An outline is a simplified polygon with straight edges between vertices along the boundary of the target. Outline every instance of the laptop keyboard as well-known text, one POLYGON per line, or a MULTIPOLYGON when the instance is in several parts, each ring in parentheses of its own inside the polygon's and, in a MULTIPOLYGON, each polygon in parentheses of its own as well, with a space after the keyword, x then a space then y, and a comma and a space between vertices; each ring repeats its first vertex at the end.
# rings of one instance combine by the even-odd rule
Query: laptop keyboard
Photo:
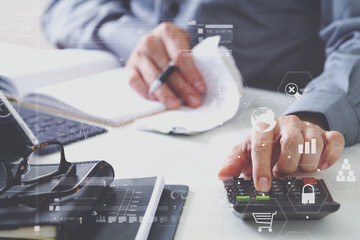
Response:
POLYGON ((21 106, 18 109, 19 114, 37 138, 38 138, 39 142, 43 142, 52 140, 56 140, 60 142, 65 145, 82 140, 107 132, 106 129, 85 123, 50 114, 40 111, 35 110, 21 106))

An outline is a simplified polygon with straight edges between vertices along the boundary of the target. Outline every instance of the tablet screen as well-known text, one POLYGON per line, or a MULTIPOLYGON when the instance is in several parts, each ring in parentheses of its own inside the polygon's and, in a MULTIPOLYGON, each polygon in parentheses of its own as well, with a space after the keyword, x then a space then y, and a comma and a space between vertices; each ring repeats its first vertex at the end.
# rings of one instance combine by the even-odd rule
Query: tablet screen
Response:
POLYGON ((20 116, 19 115, 11 104, 4 95, 4 94, 0 92, 0 160, 8 162, 16 161, 24 154, 28 147, 34 145, 38 143, 37 139, 20 116))

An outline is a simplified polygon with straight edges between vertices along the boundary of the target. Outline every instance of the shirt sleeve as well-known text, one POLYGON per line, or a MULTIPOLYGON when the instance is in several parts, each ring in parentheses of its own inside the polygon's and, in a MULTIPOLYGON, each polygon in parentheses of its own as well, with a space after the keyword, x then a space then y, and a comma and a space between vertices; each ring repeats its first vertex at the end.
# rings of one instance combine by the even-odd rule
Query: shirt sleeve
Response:
MULTIPOLYGON (((308 84, 302 98, 296 101, 286 110, 285 114, 295 114, 298 112, 311 112, 323 114, 327 120, 331 131, 332 129, 340 132, 344 135, 347 146, 360 142, 360 43, 360 6, 357 1, 349 0, 345 0, 343 5, 340 5, 335 8, 334 4, 329 8, 323 10, 325 20, 333 19, 332 22, 320 31, 320 35, 325 42, 327 58, 325 64, 323 73, 308 84), (327 15, 332 14, 332 16, 327 15)), ((339 4, 339 1, 333 1, 339 4)))
POLYGON ((135 46, 142 35, 151 30, 154 26, 149 25, 132 14, 130 7, 130 0, 122 0, 118 1, 110 0, 52 0, 45 12, 42 21, 43 28, 46 36, 53 44, 60 48, 74 48, 99 49, 111 51, 120 59, 126 61, 135 46))

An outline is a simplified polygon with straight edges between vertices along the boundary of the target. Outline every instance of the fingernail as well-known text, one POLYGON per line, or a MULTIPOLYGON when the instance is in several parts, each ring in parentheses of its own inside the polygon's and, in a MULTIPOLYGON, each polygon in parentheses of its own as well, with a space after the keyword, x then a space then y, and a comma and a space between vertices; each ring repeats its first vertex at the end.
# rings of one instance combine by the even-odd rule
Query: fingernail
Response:
POLYGON ((201 104, 201 102, 199 98, 192 95, 191 94, 188 98, 189 105, 191 105, 193 107, 199 107, 201 104))
POLYGON ((236 160, 231 157, 229 157, 225 159, 223 163, 223 165, 224 167, 232 164, 232 163, 236 160))
POLYGON ((267 178, 265 177, 260 177, 258 181, 258 190, 262 192, 267 192, 268 190, 268 186, 269 182, 267 178))
POLYGON ((328 162, 324 162, 320 167, 321 170, 324 170, 328 168, 329 166, 328 162))
POLYGON ((205 84, 203 82, 197 81, 194 85, 197 90, 201 93, 205 92, 206 88, 205 90, 205 84))
POLYGON ((176 99, 172 97, 169 97, 165 99, 165 106, 166 104, 167 108, 172 109, 177 109, 179 106, 179 101, 176 99))

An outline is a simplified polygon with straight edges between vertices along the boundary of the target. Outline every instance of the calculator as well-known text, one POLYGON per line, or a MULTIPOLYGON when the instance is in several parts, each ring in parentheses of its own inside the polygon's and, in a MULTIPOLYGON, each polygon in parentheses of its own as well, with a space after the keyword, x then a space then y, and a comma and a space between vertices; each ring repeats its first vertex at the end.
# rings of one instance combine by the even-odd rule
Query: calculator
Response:
POLYGON ((322 179, 308 178, 295 178, 273 178, 270 191, 266 193, 256 191, 253 180, 254 179, 234 178, 224 182, 225 187, 228 200, 232 206, 234 214, 245 220, 260 220, 256 218, 270 216, 275 220, 313 220, 320 219, 336 211, 340 208, 340 204, 334 201, 325 183, 322 179))

